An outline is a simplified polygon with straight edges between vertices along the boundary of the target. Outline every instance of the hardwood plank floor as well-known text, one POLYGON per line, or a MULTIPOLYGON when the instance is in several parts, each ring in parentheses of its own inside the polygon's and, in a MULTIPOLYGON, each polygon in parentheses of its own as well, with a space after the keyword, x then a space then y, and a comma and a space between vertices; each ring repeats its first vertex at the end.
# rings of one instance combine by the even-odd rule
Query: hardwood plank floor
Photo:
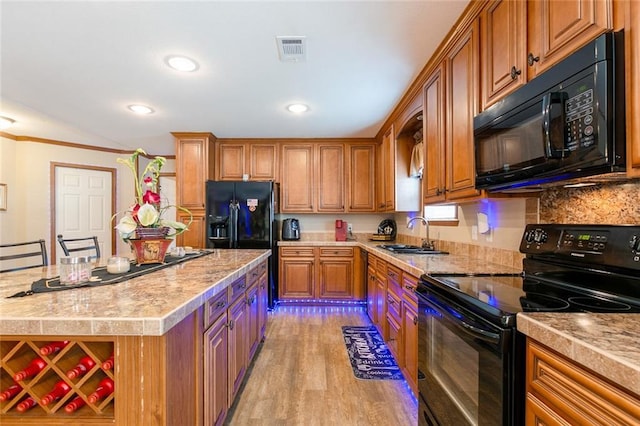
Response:
POLYGON ((265 341, 253 364, 248 377, 238 396, 225 424, 232 426, 249 425, 306 425, 358 426, 417 425, 417 404, 405 382, 401 380, 360 380, 353 375, 341 331, 343 325, 370 325, 365 308, 357 307, 307 307, 281 306, 269 313, 265 341))

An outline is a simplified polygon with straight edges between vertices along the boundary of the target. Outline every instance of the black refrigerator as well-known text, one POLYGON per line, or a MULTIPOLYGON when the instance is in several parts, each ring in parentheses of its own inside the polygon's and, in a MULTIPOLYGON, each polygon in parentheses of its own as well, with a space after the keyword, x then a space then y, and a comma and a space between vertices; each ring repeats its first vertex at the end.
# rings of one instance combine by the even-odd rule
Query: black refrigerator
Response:
POLYGON ((270 310, 274 307, 278 295, 277 276, 277 234, 277 224, 275 218, 278 207, 278 184, 271 182, 219 181, 206 181, 206 216, 207 248, 259 249, 271 249, 272 253, 268 261, 269 289, 268 294, 270 310))

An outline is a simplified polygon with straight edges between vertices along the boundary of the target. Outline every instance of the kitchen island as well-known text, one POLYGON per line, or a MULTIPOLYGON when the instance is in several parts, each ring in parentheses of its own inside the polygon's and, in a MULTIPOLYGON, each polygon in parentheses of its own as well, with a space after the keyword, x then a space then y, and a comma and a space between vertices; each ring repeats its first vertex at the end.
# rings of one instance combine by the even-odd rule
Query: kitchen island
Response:
POLYGON ((36 294, 19 298, 6 298, 19 291, 29 289, 31 281, 58 275, 57 266, 0 274, 0 391, 13 385, 12 376, 38 356, 46 362, 43 369, 32 377, 19 382, 23 390, 0 404, 0 424, 143 424, 148 425, 211 424, 208 418, 224 417, 259 340, 263 336, 266 319, 266 262, 271 250, 217 250, 213 253, 116 284, 36 294), (30 396, 37 402, 61 380, 72 390, 47 406, 39 404, 23 413, 16 411, 17 404, 30 396), (94 403, 87 396, 106 378, 115 384, 113 393, 94 403), (66 373, 87 355, 94 364, 82 377, 68 379, 66 373), (60 351, 40 356, 40 348, 52 342, 69 342, 60 351), (84 406, 71 413, 64 412, 67 403, 79 396, 84 406), (113 353, 114 363, 112 369, 100 367, 113 353), (215 363, 223 361, 225 371, 215 371, 215 363), (213 402, 203 405, 204 397, 213 402))

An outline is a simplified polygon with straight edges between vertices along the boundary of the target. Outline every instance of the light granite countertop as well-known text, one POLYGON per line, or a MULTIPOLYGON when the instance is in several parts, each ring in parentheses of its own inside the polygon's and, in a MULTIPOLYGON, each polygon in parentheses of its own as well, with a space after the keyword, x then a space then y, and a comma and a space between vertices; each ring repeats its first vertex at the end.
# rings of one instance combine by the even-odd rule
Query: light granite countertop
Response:
POLYGON ((278 246, 351 246, 363 248, 371 255, 375 255, 385 261, 416 277, 420 277, 423 274, 432 274, 485 273, 489 274, 508 273, 519 274, 521 270, 505 265, 488 262, 467 256, 448 254, 427 255, 423 254, 396 254, 378 247, 386 242, 370 241, 364 241, 360 239, 342 242, 323 240, 279 241, 278 246))
POLYGON ((628 314, 560 313, 518 313, 517 318, 517 327, 520 332, 556 351, 617 384, 640 396, 640 314, 628 314))
POLYGON ((272 250, 226 250, 216 250, 211 254, 116 284, 59 291, 14 298, 6 298, 22 290, 28 290, 32 282, 42 278, 50 278, 58 275, 57 266, 31 269, 0 274, 0 335, 147 335, 158 336, 162 335, 199 307, 207 300, 225 289, 236 279, 267 259, 272 250))

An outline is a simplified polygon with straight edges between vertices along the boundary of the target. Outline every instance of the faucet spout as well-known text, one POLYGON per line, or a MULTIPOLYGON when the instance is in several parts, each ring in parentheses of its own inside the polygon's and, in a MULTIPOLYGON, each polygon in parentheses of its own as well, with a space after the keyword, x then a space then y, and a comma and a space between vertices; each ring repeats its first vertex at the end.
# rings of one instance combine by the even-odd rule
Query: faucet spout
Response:
POLYGON ((429 237, 429 222, 425 217, 421 216, 417 216, 410 219, 407 223, 407 229, 413 229, 413 223, 418 220, 419 220, 425 225, 426 229, 426 238, 422 244, 422 248, 429 250, 434 250, 434 246, 432 242, 429 237))

